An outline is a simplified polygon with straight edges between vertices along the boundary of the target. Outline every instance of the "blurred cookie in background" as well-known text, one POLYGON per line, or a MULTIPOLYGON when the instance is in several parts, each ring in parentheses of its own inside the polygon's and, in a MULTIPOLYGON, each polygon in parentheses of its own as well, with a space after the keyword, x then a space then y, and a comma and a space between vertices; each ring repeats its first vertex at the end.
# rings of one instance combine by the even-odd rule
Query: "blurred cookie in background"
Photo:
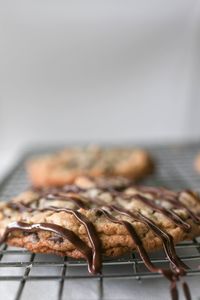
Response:
POLYGON ((64 150, 53 154, 37 157, 27 162, 27 171, 32 184, 37 187, 54 186, 60 186, 71 183, 79 176, 89 176, 93 177, 108 176, 106 177, 121 176, 136 181, 146 176, 152 172, 153 168, 153 162, 148 152, 142 149, 122 147, 104 148, 96 146, 89 146, 87 147, 79 147, 67 148, 64 150))

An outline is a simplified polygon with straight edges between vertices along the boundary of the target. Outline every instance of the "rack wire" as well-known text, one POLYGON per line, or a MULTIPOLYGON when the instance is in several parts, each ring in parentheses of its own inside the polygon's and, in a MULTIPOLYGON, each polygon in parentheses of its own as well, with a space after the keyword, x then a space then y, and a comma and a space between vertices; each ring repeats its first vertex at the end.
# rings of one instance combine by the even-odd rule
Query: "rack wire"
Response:
MULTIPOLYGON (((133 253, 114 260, 104 259, 102 273, 94 276, 89 274, 87 270, 87 262, 80 260, 75 260, 67 257, 63 258, 52 255, 36 254, 31 254, 28 250, 12 247, 7 247, 5 244, 0 246, 0 295, 3 295, 3 300, 19 300, 34 299, 63 300, 67 299, 72 300, 76 299, 105 300, 120 299, 127 300, 132 299, 139 299, 138 294, 134 298, 135 292, 142 285, 143 287, 148 286, 147 282, 157 281, 158 286, 162 275, 155 273, 150 273, 146 268, 137 253, 133 253)), ((194 158, 200 149, 200 143, 195 143, 184 145, 171 145, 147 147, 154 159, 157 165, 155 173, 141 184, 163 186, 177 190, 187 188, 191 188, 200 192, 200 176, 195 171, 193 167, 194 158)), ((40 148, 28 152, 19 160, 0 185, 0 199, 7 200, 26 189, 29 185, 24 168, 24 162, 34 155, 52 150, 50 146, 48 149, 40 148)), ((176 250, 180 257, 190 268, 187 273, 188 278, 193 276, 199 279, 200 273, 200 240, 196 239, 192 241, 184 242, 177 245, 176 250)), ((166 267, 168 262, 163 252, 156 252, 151 255, 152 262, 162 267, 166 267)), ((140 290, 140 297, 151 299, 148 294, 148 288, 140 290)))

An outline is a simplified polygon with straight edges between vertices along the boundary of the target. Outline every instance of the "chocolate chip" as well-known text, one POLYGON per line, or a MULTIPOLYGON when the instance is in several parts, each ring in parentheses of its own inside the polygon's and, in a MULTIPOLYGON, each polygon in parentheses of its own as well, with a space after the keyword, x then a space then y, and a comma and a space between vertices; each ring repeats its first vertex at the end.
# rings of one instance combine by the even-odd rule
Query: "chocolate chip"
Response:
POLYGON ((98 217, 102 216, 103 213, 101 212, 103 211, 97 210, 95 213, 96 216, 98 217))

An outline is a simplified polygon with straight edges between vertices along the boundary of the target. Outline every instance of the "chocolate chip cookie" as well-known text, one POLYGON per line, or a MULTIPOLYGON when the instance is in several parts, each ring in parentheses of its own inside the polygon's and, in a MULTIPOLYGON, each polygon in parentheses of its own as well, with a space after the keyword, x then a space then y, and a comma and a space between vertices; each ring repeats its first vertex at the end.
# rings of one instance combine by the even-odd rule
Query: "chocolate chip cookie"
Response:
MULTIPOLYGON (((0 202, 0 243, 6 242, 7 244, 26 248, 34 253, 53 253, 59 255, 87 259, 89 271, 94 274, 101 272, 103 256, 114 257, 132 251, 137 251, 147 268, 152 272, 162 273, 171 283, 171 289, 172 299, 177 299, 178 292, 176 282, 186 274, 187 267, 176 254, 174 244, 180 241, 191 239, 200 235, 200 200, 198 195, 191 191, 176 192, 161 188, 138 186, 133 185, 130 180, 121 177, 111 178, 100 177, 96 178, 82 177, 76 177, 74 184, 61 187, 34 188, 23 193, 8 202, 0 202), (170 269, 163 269, 155 265, 151 260, 148 253, 159 249, 163 249, 170 263, 170 269)), ((184 281, 183 288, 187 300, 191 299, 189 289, 184 281)))
POLYGON ((147 152, 141 149, 115 148, 102 148, 93 146, 82 148, 69 148, 55 154, 43 156, 33 159, 27 163, 27 170, 31 181, 33 185, 39 187, 56 186, 60 186, 73 183, 76 178, 81 175, 94 177, 103 176, 111 177, 116 176, 122 176, 134 180, 138 180, 147 175, 152 171, 152 160, 147 152))
POLYGON ((177 293, 176 282, 180 277, 185 275, 187 268, 177 255, 174 246, 177 242, 190 239, 200 235, 200 199, 196 193, 189 191, 176 192, 161 188, 138 186, 133 185, 129 180, 121 178, 100 178, 91 180, 87 177, 78 177, 73 185, 66 185, 62 187, 46 188, 36 188, 26 191, 8 202, 0 202, 0 243, 6 242, 7 244, 26 248, 32 252, 39 253, 53 253, 59 255, 86 259, 88 263, 88 268, 90 272, 95 274, 101 272, 103 256, 114 257, 132 251, 138 251, 146 266, 151 272, 159 272, 171 281, 173 293, 177 293), (171 265, 170 269, 163 269, 156 266, 149 257, 148 252, 163 249, 171 265))

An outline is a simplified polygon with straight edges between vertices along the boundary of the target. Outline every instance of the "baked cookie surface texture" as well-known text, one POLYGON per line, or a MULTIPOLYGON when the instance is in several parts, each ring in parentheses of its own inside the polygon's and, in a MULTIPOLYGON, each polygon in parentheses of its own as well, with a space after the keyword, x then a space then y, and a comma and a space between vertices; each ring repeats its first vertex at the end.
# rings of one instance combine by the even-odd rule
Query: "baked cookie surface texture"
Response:
POLYGON ((94 146, 82 148, 70 148, 54 154, 38 157, 27 162, 27 170, 30 179, 33 185, 38 187, 57 186, 73 183, 76 178, 82 175, 95 177, 102 176, 112 177, 115 176, 123 176, 135 180, 139 180, 152 172, 153 167, 152 161, 149 155, 145 150, 126 148, 102 148, 94 146))

